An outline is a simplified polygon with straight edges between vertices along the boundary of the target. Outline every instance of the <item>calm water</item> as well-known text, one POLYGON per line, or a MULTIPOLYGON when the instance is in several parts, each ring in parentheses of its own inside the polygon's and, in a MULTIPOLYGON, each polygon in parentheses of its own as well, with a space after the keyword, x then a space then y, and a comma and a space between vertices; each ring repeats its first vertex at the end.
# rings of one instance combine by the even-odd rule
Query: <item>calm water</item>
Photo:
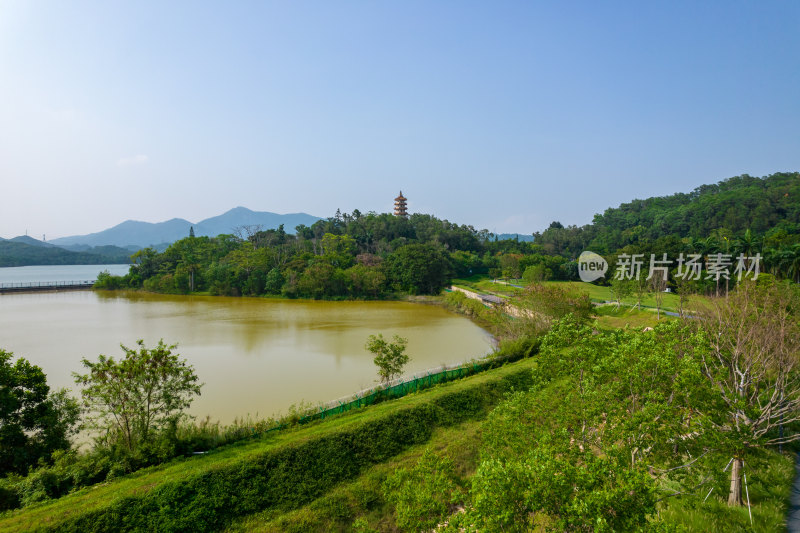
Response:
POLYGON ((72 281, 95 280, 100 272, 107 270, 112 274, 117 275, 127 274, 130 265, 117 265, 58 265, 36 266, 8 267, 0 268, 0 283, 18 283, 60 281, 72 281))
POLYGON ((467 319, 434 306, 401 302, 323 302, 97 292, 91 291, 61 292, 0 295, 0 346, 42 367, 52 387, 75 387, 70 372, 82 370, 80 358, 96 359, 99 353, 117 357, 122 353, 118 344, 134 345, 139 337, 152 347, 161 337, 168 343, 179 343, 179 351, 194 367, 204 387, 191 412, 227 423, 246 414, 264 416, 286 411, 289 406, 304 401, 315 403, 331 400, 373 385, 376 375, 371 355, 363 349, 368 334, 400 335, 409 339, 409 373, 482 356, 491 350, 491 336, 467 319))

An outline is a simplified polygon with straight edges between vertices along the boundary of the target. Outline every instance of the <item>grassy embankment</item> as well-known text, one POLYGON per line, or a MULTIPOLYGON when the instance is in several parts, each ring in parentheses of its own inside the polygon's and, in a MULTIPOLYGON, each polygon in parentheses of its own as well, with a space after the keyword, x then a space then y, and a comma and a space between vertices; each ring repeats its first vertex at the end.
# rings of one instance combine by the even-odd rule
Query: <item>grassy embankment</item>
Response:
MULTIPOLYGON (((231 533, 258 532, 271 533, 373 531, 399 531, 395 524, 392 507, 383 496, 382 483, 399 468, 411 468, 421 457, 425 449, 429 447, 453 460, 459 477, 467 487, 480 461, 481 421, 471 421, 462 424, 436 429, 428 443, 415 446, 387 461, 371 468, 355 479, 341 484, 322 497, 302 507, 286 512, 276 509, 258 512, 234 520, 226 530, 231 533), (363 525, 361 529, 352 527, 354 523, 363 525)), ((759 467, 747 476, 753 521, 751 526, 747 507, 731 508, 725 503, 725 495, 713 494, 704 503, 705 490, 686 497, 667 499, 659 504, 658 515, 666 524, 678 527, 677 531, 696 532, 722 531, 731 532, 777 532, 785 530, 785 520, 794 472, 793 457, 789 454, 781 455, 773 451, 765 453, 759 467)), ((665 493, 669 487, 662 487, 665 493)))
MULTIPOLYGON (((471 478, 480 462, 482 421, 470 421, 465 423, 435 430, 430 440, 423 445, 414 446, 394 458, 372 467, 355 479, 341 484, 323 496, 306 505, 288 512, 275 509, 254 513, 235 520, 226 531, 233 532, 302 532, 355 531, 361 532, 388 531, 399 531, 394 520, 394 510, 384 496, 383 483, 399 468, 412 468, 428 447, 453 460, 462 485, 469 487, 471 478)), ((652 517, 654 521, 663 521, 667 531, 705 532, 710 531, 748 532, 775 532, 785 530, 785 521, 794 471, 794 453, 788 451, 782 455, 772 450, 758 454, 748 468, 748 491, 751 507, 730 508, 726 503, 725 483, 703 501, 711 485, 705 485, 692 493, 677 497, 666 497, 677 488, 665 483, 659 486, 659 497, 666 498, 658 504, 658 513, 652 517)))
POLYGON ((49 531, 165 530, 213 531, 224 527, 237 517, 272 510, 284 513, 303 506, 326 494, 339 483, 354 479, 372 466, 384 463, 413 446, 425 444, 440 430, 480 419, 512 388, 523 388, 530 383, 530 370, 534 363, 529 359, 389 402, 349 412, 328 420, 269 434, 259 439, 218 449, 205 456, 175 460, 167 464, 145 469, 125 477, 78 491, 62 498, 7 513, 0 518, 0 531, 26 531, 39 529, 49 531))
POLYGON ((272 509, 242 517, 232 522, 226 531, 240 533, 258 532, 271 533, 284 533, 372 531, 398 531, 394 518, 392 505, 384 497, 383 482, 400 468, 412 468, 428 448, 452 459, 458 476, 466 485, 478 466, 481 437, 481 421, 474 420, 445 428, 437 428, 428 442, 415 446, 385 462, 372 467, 355 479, 341 484, 322 497, 300 508, 288 512, 272 509))
MULTIPOLYGON (((510 388, 525 389, 536 359, 528 359, 458 381, 448 383, 413 395, 221 449, 202 457, 182 459, 88 488, 59 499, 0 516, 0 531, 107 531, 112 530, 271 531, 354 531, 353 523, 360 523, 365 531, 396 531, 393 509, 383 496, 382 482, 398 468, 413 466, 428 446, 453 459, 457 473, 467 487, 479 461, 482 419, 510 388)), ((703 494, 665 500, 659 507, 660 516, 668 523, 682 525, 686 531, 781 531, 783 527, 794 469, 791 455, 766 452, 747 470, 754 525, 751 529, 747 508, 729 509, 720 490, 701 503, 703 494)))
MULTIPOLYGON (((482 421, 472 420, 461 424, 436 429, 428 442, 410 447, 407 451, 368 469, 353 480, 340 484, 325 495, 302 507, 286 512, 276 508, 237 518, 227 527, 229 532, 262 532, 397 531, 392 505, 385 500, 383 482, 399 468, 412 468, 428 447, 453 460, 458 475, 463 485, 468 487, 480 460, 482 421)), ((794 471, 793 453, 788 451, 782 455, 772 450, 757 455, 748 468, 748 492, 751 505, 752 527, 747 507, 729 508, 725 501, 724 483, 703 502, 710 485, 705 485, 691 494, 673 498, 667 497, 658 505, 658 513, 653 519, 662 519, 669 531, 688 531, 695 532, 718 531, 743 532, 747 531, 772 532, 785 530, 784 524, 794 471)), ((677 488, 664 483, 659 489, 660 497, 665 496, 677 488)))

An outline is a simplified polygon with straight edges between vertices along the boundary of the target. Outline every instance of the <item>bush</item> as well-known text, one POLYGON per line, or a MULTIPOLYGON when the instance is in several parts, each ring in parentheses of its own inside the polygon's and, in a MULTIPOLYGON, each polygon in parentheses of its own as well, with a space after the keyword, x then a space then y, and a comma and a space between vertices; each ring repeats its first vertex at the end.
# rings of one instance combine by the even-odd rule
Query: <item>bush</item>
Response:
POLYGON ((529 266, 524 270, 522 278, 527 283, 537 283, 546 281, 552 278, 552 271, 543 264, 538 264, 529 266))
POLYGON ((455 291, 445 293, 443 301, 446 307, 451 310, 468 316, 488 325, 495 332, 496 326, 501 319, 502 313, 496 309, 488 307, 478 300, 471 298, 460 292, 455 291))
POLYGON ((117 290, 125 287, 126 285, 125 279, 121 276, 116 276, 112 275, 106 270, 99 273, 93 288, 104 290, 117 290))
POLYGON ((17 486, 19 477, 14 475, 3 478, 0 478, 0 512, 16 508, 20 506, 20 500, 17 486))
POLYGON ((466 494, 462 482, 455 473, 455 469, 452 460, 438 455, 428 448, 415 466, 411 469, 401 468, 385 481, 383 488, 387 500, 395 505, 397 525, 402 529, 412 531, 433 529, 447 516, 453 512, 455 505, 464 501, 466 494))
MULTIPOLYGON (((30 473, 29 477, 16 476, 5 480, 0 487, 0 511, 28 505, 37 501, 58 498, 74 490, 106 480, 112 480, 149 466, 157 465, 177 457, 189 455, 197 451, 207 451, 245 439, 259 437, 267 432, 328 417, 333 415, 320 416, 319 410, 309 404, 292 405, 287 414, 277 420, 273 418, 254 420, 249 418, 237 419, 227 427, 206 418, 197 423, 187 420, 171 425, 158 433, 147 444, 132 452, 122 445, 107 444, 98 446, 88 453, 58 451, 53 453, 53 466, 41 465, 30 473)), ((494 358, 480 365, 449 371, 436 381, 417 383, 413 389, 400 386, 376 391, 373 397, 365 398, 365 405, 372 405, 463 377, 517 360, 532 353, 524 342, 504 342, 494 358)), ((446 409, 458 411, 464 419, 474 415, 483 407, 480 397, 461 395, 458 406, 445 405, 446 409)), ((514 388, 528 388, 527 376, 524 372, 518 384, 513 376, 506 376, 505 381, 514 388)), ((538 340, 534 347, 538 351, 538 340)), ((444 401, 457 401, 452 398, 444 401)))
POLYGON ((493 357, 518 357, 523 358, 530 357, 538 353, 541 345, 541 337, 535 336, 524 336, 518 338, 505 340, 500 345, 498 350, 494 352, 493 357))

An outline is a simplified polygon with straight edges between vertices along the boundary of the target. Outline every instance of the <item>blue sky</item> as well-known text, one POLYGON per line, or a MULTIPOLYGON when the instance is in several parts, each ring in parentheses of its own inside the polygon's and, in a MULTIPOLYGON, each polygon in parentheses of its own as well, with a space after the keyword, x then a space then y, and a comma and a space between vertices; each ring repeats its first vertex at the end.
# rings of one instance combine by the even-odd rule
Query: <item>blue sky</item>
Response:
POLYGON ((542 231, 553 219, 568 224, 588 224, 593 214, 631 199, 684 191, 742 173, 757 175, 800 170, 800 4, 793 2, 392 2, 149 2, 0 0, 0 237, 25 233, 52 238, 101 230, 127 219, 156 222, 179 216, 195 222, 240 205, 256 210, 331 216, 336 210, 389 211, 399 188, 408 197, 410 209, 497 232, 542 231))

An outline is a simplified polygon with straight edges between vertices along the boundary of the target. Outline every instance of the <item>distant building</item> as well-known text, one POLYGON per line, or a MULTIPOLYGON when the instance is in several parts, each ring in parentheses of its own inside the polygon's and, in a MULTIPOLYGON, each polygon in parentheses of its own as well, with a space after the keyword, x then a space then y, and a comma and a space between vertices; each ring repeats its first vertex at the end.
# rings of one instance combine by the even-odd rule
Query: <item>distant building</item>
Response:
POLYGON ((394 215, 399 217, 406 218, 408 217, 407 208, 406 204, 407 200, 402 194, 401 190, 399 196, 395 198, 394 203, 395 208, 394 211, 394 215))

